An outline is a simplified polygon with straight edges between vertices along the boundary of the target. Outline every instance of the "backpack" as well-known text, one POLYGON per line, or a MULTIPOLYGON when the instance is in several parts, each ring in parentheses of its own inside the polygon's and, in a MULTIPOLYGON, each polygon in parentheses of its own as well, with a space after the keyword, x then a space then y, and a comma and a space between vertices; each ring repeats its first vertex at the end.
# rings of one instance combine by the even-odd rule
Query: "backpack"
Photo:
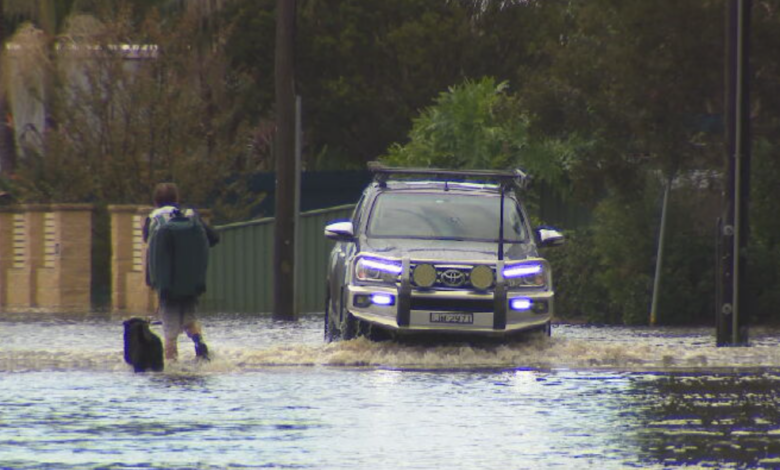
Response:
POLYGON ((196 297, 206 291, 206 275, 209 245, 205 228, 196 213, 189 209, 183 212, 177 208, 166 208, 154 211, 150 216, 149 246, 147 263, 150 285, 163 298, 175 299, 196 297))

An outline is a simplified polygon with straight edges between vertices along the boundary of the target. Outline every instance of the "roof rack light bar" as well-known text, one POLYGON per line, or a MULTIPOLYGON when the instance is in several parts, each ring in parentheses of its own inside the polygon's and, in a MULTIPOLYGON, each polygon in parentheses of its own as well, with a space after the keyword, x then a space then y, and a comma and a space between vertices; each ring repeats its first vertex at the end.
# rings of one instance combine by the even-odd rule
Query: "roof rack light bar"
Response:
POLYGON ((373 161, 368 163, 368 169, 373 173, 376 180, 381 181, 385 181, 393 175, 415 175, 426 176, 443 179, 472 177, 495 181, 503 183, 513 182, 522 188, 526 188, 528 181, 528 175, 519 169, 511 170, 486 170, 466 169, 456 170, 452 169, 389 167, 379 162, 373 161))

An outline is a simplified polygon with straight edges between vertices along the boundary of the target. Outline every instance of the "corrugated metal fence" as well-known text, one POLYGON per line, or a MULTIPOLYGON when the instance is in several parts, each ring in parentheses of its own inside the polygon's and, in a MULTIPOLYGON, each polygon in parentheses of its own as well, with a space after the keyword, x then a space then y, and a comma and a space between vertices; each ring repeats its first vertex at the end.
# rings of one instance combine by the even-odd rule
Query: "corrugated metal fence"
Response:
MULTIPOLYGON (((201 297, 200 308, 205 311, 222 312, 245 312, 262 313, 271 312, 273 308, 273 270, 274 218, 265 218, 251 221, 215 227, 220 233, 221 242, 211 250, 207 281, 208 291, 201 297)), ((349 204, 326 209, 301 213, 299 228, 299 248, 296 252, 298 267, 299 285, 297 291, 299 313, 323 311, 327 265, 333 242, 324 237, 323 229, 330 220, 350 218, 354 205, 349 204)))

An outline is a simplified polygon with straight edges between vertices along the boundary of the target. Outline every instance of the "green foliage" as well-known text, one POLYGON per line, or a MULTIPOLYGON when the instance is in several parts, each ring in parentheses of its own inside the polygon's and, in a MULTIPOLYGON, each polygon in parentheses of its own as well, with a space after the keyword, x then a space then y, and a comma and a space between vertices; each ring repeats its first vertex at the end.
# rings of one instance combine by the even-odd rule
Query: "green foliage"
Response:
POLYGON ((425 109, 414 119, 408 143, 392 145, 383 160, 392 165, 455 168, 522 168, 533 175, 560 188, 564 179, 564 173, 567 159, 573 154, 569 144, 558 141, 536 141, 528 134, 529 119, 520 108, 518 102, 507 92, 508 84, 504 82, 497 84, 493 78, 484 78, 478 81, 467 81, 462 84, 451 87, 437 98, 434 105, 425 109))
MULTIPOLYGON (((717 211, 713 202, 719 201, 719 194, 695 187, 681 187, 672 191, 670 198, 666 240, 660 289, 658 312, 658 322, 662 324, 707 323, 711 322, 714 314, 715 294, 715 245, 714 228, 717 211)), ((653 240, 657 245, 657 228, 653 240)), ((658 210, 660 215, 660 204, 658 210)))
POLYGON ((766 139, 757 140, 753 153, 751 177, 751 218, 753 230, 752 234, 757 244, 764 245, 771 249, 780 248, 780 217, 777 217, 778 210, 777 205, 780 200, 780 159, 777 155, 778 141, 771 142, 766 139))
MULTIPOLYGON (((605 323, 646 324, 649 318, 662 206, 662 188, 656 179, 649 179, 639 193, 645 196, 638 198, 626 198, 612 194, 598 204, 592 226, 569 235, 570 243, 558 250, 550 250, 546 255, 550 257, 555 271, 558 314, 565 318, 582 318, 590 322, 605 323)), ((657 321, 661 324, 705 323, 711 321, 715 297, 714 289, 715 269, 713 222, 717 212, 718 192, 705 190, 699 185, 678 178, 670 197, 667 219, 666 241, 662 267, 657 321)))
POLYGON ((749 310, 752 314, 752 321, 777 324, 777 307, 780 303, 780 249, 776 246, 772 248, 759 242, 751 245, 748 250, 748 284, 747 297, 749 310))
POLYGON ((515 159, 527 140, 523 118, 516 120, 503 119, 498 106, 506 102, 506 82, 496 85, 495 80, 487 78, 477 82, 466 82, 440 94, 433 106, 426 109, 413 122, 413 127, 409 134, 409 143, 403 146, 396 144, 392 146, 386 159, 388 163, 403 166, 453 167, 460 168, 488 168, 500 166, 508 160, 515 159))
POLYGON ((524 87, 518 91, 528 110, 536 116, 533 131, 554 136, 566 136, 574 130, 592 141, 591 151, 581 153, 572 165, 573 192, 589 198, 596 197, 591 188, 606 186, 612 191, 629 197, 643 181, 642 172, 649 168, 660 170, 667 175, 693 168, 709 168, 721 163, 720 135, 705 132, 699 124, 704 117, 719 113, 723 94, 723 3, 718 1, 686 2, 653 2, 594 0, 594 1, 553 3, 548 7, 558 11, 558 19, 547 23, 551 33, 540 39, 542 55, 546 60, 529 75, 524 87))
POLYGON ((748 248, 748 284, 749 288, 748 299, 751 299, 750 308, 757 320, 777 322, 777 307, 780 303, 780 218, 778 218, 777 202, 780 197, 780 187, 777 183, 780 178, 780 160, 776 155, 777 143, 762 139, 755 145, 752 159, 751 204, 749 216, 751 223, 750 244, 748 248))
POLYGON ((344 166, 363 167, 366 161, 375 159, 393 142, 402 139, 414 111, 427 105, 435 94, 461 78, 473 51, 468 18, 460 6, 426 0, 402 0, 391 2, 380 0, 348 0, 337 2, 314 0, 303 4, 299 16, 298 43, 299 59, 298 80, 304 108, 310 128, 307 138, 311 154, 325 154, 325 159, 334 159, 344 166))
POLYGON ((617 313, 622 322, 628 324, 640 324, 646 322, 648 316, 652 283, 652 269, 654 230, 653 198, 639 199, 627 199, 617 196, 612 196, 600 203, 595 213, 593 230, 594 251, 601 268, 596 275, 597 282, 602 285, 607 293, 605 307, 607 311, 617 313))
POLYGON ((592 230, 587 228, 566 233, 566 243, 562 246, 545 250, 543 254, 550 262, 553 268, 556 295, 555 304, 556 316, 571 320, 582 320, 592 323, 612 323, 619 322, 620 318, 609 307, 607 290, 599 281, 603 266, 598 257, 595 250, 595 240, 592 230))

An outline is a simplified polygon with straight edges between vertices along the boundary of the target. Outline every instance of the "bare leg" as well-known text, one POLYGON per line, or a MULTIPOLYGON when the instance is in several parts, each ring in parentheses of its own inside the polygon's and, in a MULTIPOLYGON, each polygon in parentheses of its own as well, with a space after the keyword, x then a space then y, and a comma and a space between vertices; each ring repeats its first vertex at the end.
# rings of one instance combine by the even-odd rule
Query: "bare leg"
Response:
POLYGON ((177 337, 170 338, 166 336, 165 341, 165 357, 166 361, 171 362, 175 362, 178 358, 177 341, 177 337))

